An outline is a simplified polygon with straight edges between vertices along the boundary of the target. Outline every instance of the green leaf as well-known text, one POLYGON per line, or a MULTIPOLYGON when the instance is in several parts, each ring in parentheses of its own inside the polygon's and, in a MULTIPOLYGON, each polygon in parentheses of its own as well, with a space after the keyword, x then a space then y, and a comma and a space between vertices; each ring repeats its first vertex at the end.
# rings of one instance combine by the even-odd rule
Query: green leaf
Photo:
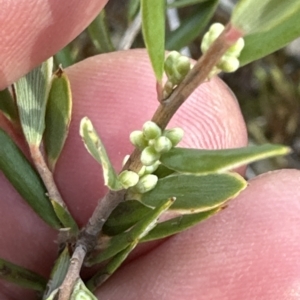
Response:
POLYGON ((179 216, 163 222, 157 224, 156 227, 151 230, 140 242, 145 242, 160 239, 176 234, 185 230, 195 225, 217 213, 222 209, 219 207, 212 210, 207 211, 194 214, 184 215, 179 216))
POLYGON ((103 144, 100 138, 94 128, 90 120, 86 116, 81 120, 80 127, 80 134, 83 140, 85 146, 88 151, 93 157, 96 160, 102 165, 103 173, 105 184, 112 190, 121 190, 122 186, 118 179, 117 174, 114 169, 109 159, 103 144))
POLYGON ((76 282, 73 289, 70 299, 71 300, 97 300, 97 296, 96 298, 92 293, 85 285, 83 281, 79 278, 76 282))
POLYGON ((140 202, 135 200, 128 200, 121 203, 114 209, 105 223, 102 230, 104 234, 111 236, 119 234, 130 228, 152 211, 152 209, 144 205, 140 202))
POLYGON ((71 120, 72 102, 72 98, 69 80, 63 71, 64 70, 60 69, 54 74, 47 104, 46 117, 45 121, 46 125, 44 136, 44 140, 45 150, 47 155, 49 168, 53 171, 56 163, 59 157, 64 145, 66 139, 68 134, 69 125, 71 120))
POLYGON ((267 0, 263 1, 259 0, 244 0, 239 2, 233 12, 231 20, 232 24, 237 28, 243 31, 245 35, 245 46, 239 58, 241 65, 244 65, 267 55, 285 46, 293 40, 300 36, 300 24, 299 20, 300 8, 300 1, 289 1, 267 0))
POLYGON ((60 287, 67 273, 70 263, 70 257, 71 259, 68 248, 69 247, 65 247, 65 248, 61 253, 58 258, 55 262, 55 264, 51 272, 50 279, 48 282, 47 288, 45 294, 44 293, 43 299, 47 299, 51 294, 53 291, 60 287))
POLYGON ((14 85, 21 124, 26 139, 29 145, 39 146, 41 141, 45 126, 45 113, 48 96, 50 88, 51 77, 52 73, 53 59, 51 58, 17 81, 14 85))
POLYGON ((157 169, 153 174, 157 176, 159 178, 167 177, 168 176, 175 173, 175 171, 168 168, 162 164, 160 164, 157 169))
POLYGON ((241 30, 246 34, 252 34, 258 32, 266 32, 270 30, 279 24, 286 22, 290 22, 290 18, 295 15, 299 15, 300 9, 300 1, 289 1, 267 0, 262 1, 258 0, 240 0, 234 9, 231 17, 231 21, 234 26, 241 30))
POLYGON ((288 154, 290 152, 290 148, 281 145, 277 145, 265 144, 267 145, 245 147, 245 148, 214 150, 208 150, 184 148, 174 148, 161 156, 160 160, 162 164, 168 168, 180 173, 204 174, 213 173, 222 173, 247 164, 259 160, 276 156, 288 154))
POLYGON ((111 40, 110 35, 106 21, 106 17, 105 10, 102 10, 99 14, 89 26, 88 29, 88 33, 96 49, 101 53, 113 52, 115 49, 113 45, 111 40))
POLYGON ((161 0, 141 0, 142 26, 144 40, 150 59, 157 81, 161 84, 163 74, 163 70, 165 54, 165 2, 161 0))
POLYGON ((229 200, 237 196, 247 186, 247 182, 239 175, 235 173, 231 173, 227 174, 211 174, 202 176, 179 174, 169 176, 158 180, 156 188, 144 194, 140 195, 142 202, 146 205, 155 207, 160 203, 161 199, 175 197, 176 201, 170 209, 178 211, 183 214, 187 214, 207 211, 222 205, 229 200))
POLYGON ((184 7, 201 3, 206 2, 212 2, 215 0, 177 0, 173 2, 168 4, 168 8, 179 8, 184 7))
POLYGON ((92 291, 95 291, 97 287, 98 287, 106 281, 120 266, 136 246, 138 242, 134 241, 126 248, 114 256, 105 266, 105 267, 98 272, 90 279, 88 281, 86 284, 87 288, 92 291))
POLYGON ((61 224, 57 218, 52 206, 46 195, 47 192, 43 183, 39 176, 30 164, 26 158, 13 141, 1 128, 0 131, 0 169, 18 192, 37 214, 47 223, 52 227, 57 229, 61 228, 61 224))
POLYGON ((63 227, 68 228, 70 228, 70 233, 74 235, 75 236, 78 232, 79 231, 77 223, 75 221, 69 212, 57 202, 55 201, 51 201, 53 208, 56 214, 63 226, 63 227))
POLYGON ((174 202, 174 199, 170 197, 168 200, 162 201, 163 200, 158 201, 156 208, 152 210, 137 223, 133 228, 128 231, 112 237, 108 243, 107 247, 95 256, 90 258, 87 263, 90 265, 96 264, 106 260, 114 256, 127 247, 132 243, 138 242, 141 239, 152 229, 156 226, 158 218, 166 211, 167 211, 174 202))
POLYGON ((41 276, 36 273, 29 270, 20 266, 16 265, 1 258, 0 259, 0 278, 13 283, 17 285, 28 289, 32 289, 36 291, 42 292, 45 288, 47 282, 45 278, 41 276))
POLYGON ((0 91, 0 109, 6 118, 13 123, 15 123, 19 122, 18 119, 18 113, 16 105, 12 96, 8 89, 3 89, 5 90, 0 91))
POLYGON ((212 1, 207 1, 202 4, 198 6, 194 13, 187 17, 176 30, 172 32, 167 36, 166 43, 166 49, 171 50, 179 50, 190 43, 198 37, 210 20, 214 13, 217 7, 218 0, 210 0, 212 1))

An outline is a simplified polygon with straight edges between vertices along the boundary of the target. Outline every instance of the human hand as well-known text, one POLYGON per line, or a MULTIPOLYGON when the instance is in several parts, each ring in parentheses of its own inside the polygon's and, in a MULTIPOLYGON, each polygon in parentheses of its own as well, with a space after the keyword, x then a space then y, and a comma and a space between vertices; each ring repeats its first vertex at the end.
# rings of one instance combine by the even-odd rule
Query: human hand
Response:
MULTIPOLYGON (((300 291, 298 285, 300 264, 296 256, 299 250, 299 213, 300 207, 298 198, 299 172, 293 169, 266 174, 249 182, 249 186, 238 198, 229 203, 229 207, 219 214, 191 229, 169 239, 158 245, 143 246, 143 256, 137 252, 130 262, 126 263, 96 292, 100 299, 223 299, 298 299, 300 291)), ((93 211, 97 201, 105 192, 102 186, 101 169, 86 152, 78 133, 80 119, 86 115, 91 119, 103 139, 108 152, 116 167, 120 167, 123 156, 132 150, 128 140, 129 131, 140 128, 144 121, 150 119, 157 105, 154 78, 145 51, 138 50, 101 55, 84 61, 67 69, 72 87, 74 106, 73 118, 68 139, 55 173, 57 183, 72 213, 80 225, 84 225, 93 211)), ((236 101, 225 85, 218 78, 200 87, 174 117, 172 123, 185 129, 184 145, 189 147, 224 148, 245 146, 247 141, 245 127, 236 101)), ((1 174, 0 181, 0 208, 2 215, 0 222, 0 256, 47 276, 56 256, 56 233, 37 217, 1 174)), ((33 294, 0 280, 0 299, 35 299, 33 294)), ((32 53, 46 51, 47 45, 43 44, 37 50, 31 49, 32 53)), ((13 69, 12 74, 5 77, 15 81, 18 76, 13 69)), ((1 117, 1 127, 8 128, 7 122, 1 117)), ((0 83, 5 87, 6 79, 0 77, 0 83)), ((29 69, 23 68, 18 74, 25 74, 29 69)), ((15 138, 20 142, 20 136, 15 138)))

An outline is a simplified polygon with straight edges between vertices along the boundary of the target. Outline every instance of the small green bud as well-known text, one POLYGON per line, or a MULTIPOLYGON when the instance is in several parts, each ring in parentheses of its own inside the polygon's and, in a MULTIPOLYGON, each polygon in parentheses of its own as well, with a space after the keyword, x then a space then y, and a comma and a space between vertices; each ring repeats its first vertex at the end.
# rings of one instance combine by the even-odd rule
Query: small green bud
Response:
POLYGON ((205 53, 209 48, 211 43, 210 41, 210 37, 209 32, 206 32, 201 42, 201 49, 202 53, 205 53))
POLYGON ((172 143, 171 143, 170 139, 165 136, 161 136, 155 140, 154 148, 156 152, 160 153, 164 153, 169 151, 172 147, 172 143))
POLYGON ((126 170, 122 172, 118 175, 118 178, 124 188, 127 189, 137 184, 139 180, 139 175, 132 171, 126 170))
POLYGON ((221 62, 216 66, 219 68, 223 71, 226 72, 232 72, 236 71, 239 67, 240 64, 238 59, 236 57, 228 56, 224 55, 226 56, 223 56, 221 62))
POLYGON ((142 167, 138 172, 138 176, 141 177, 145 174, 146 168, 147 167, 143 165, 142 167))
POLYGON ((148 142, 145 138, 142 131, 137 130, 130 133, 130 142, 136 147, 141 150, 148 146, 148 142))
POLYGON ((151 121, 148 121, 144 123, 143 128, 143 134, 145 139, 149 141, 149 140, 154 139, 155 139, 160 136, 162 132, 159 126, 155 123, 151 121))
POLYGON ((224 26, 223 24, 219 23, 215 23, 210 26, 209 31, 210 43, 213 43, 220 35, 223 31, 225 27, 224 26))
POLYGON ((185 56, 181 56, 178 60, 176 66, 176 68, 179 74, 184 78, 190 70, 191 68, 191 64, 189 58, 185 56))
POLYGON ((163 88, 163 99, 164 99, 168 98, 171 93, 172 93, 174 86, 174 84, 169 80, 168 79, 163 88))
POLYGON ((229 56, 239 57, 239 56, 241 52, 244 47, 245 43, 243 38, 239 38, 235 44, 230 47, 227 51, 225 55, 231 55, 229 56))
POLYGON ((176 128, 175 128, 164 130, 163 135, 164 136, 168 138, 171 142, 173 147, 174 147, 182 140, 184 133, 183 129, 182 129, 178 127, 176 128))
POLYGON ((189 71, 191 67, 190 61, 189 58, 182 55, 176 51, 172 51, 168 56, 166 60, 165 59, 164 69, 169 81, 173 84, 171 85, 176 85, 180 83, 184 78, 189 71))
POLYGON ((141 156, 141 161, 143 165, 148 166, 152 165, 160 158, 160 154, 155 151, 155 149, 149 146, 142 151, 141 156))
POLYGON ((156 161, 153 165, 148 166, 144 166, 145 168, 144 174, 142 175, 147 174, 151 174, 156 171, 160 164, 160 161, 156 161))
POLYGON ((147 174, 143 176, 142 176, 136 186, 133 187, 134 191, 135 191, 141 194, 145 193, 151 190, 156 186, 158 179, 159 178, 155 175, 151 174, 147 174))
POLYGON ((164 65, 164 69, 167 75, 170 73, 168 72, 172 72, 174 64, 181 55, 179 52, 175 51, 171 51, 168 55, 166 59, 165 60, 164 65))
POLYGON ((207 31, 203 37, 201 44, 201 49, 202 53, 204 53, 208 50, 211 45, 219 36, 223 31, 225 27, 220 23, 215 23, 211 25, 208 32, 207 31))

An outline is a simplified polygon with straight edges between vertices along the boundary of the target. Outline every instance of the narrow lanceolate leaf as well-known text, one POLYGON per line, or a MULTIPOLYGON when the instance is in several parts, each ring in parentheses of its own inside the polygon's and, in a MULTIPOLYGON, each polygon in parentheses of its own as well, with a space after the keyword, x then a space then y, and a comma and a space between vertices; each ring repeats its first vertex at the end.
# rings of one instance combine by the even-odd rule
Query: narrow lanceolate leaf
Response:
POLYGON ((0 258, 0 278, 13 283, 22 287, 35 290, 36 291, 42 292, 45 288, 47 283, 46 279, 39 275, 27 269, 12 263, 0 258))
POLYGON ((197 4, 204 2, 211 2, 214 0, 177 0, 168 4, 168 8, 177 8, 184 7, 197 4))
POLYGON ((37 173, 32 167, 26 158, 13 141, 1 128, 0 130, 0 169, 18 192, 37 214, 47 223, 54 228, 60 229, 61 224, 57 218, 52 206, 46 195, 46 190, 44 185, 37 173))
POLYGON ((13 123, 17 123, 18 121, 18 113, 16 105, 13 98, 8 89, 7 89, 0 91, 0 110, 4 115, 7 119, 13 123))
POLYGON ((45 126, 45 114, 47 101, 50 88, 51 76, 52 75, 53 59, 51 58, 17 81, 14 85, 18 109, 22 128, 26 139, 29 145, 39 146, 41 141, 45 126))
POLYGON ((105 223, 102 230, 104 234, 111 236, 119 234, 130 228, 152 211, 152 209, 144 205, 140 202, 135 200, 129 200, 120 203, 111 214, 105 223))
POLYGON ((88 151, 93 157, 96 160, 102 165, 103 173, 105 184, 112 190, 118 190, 122 189, 122 185, 118 179, 117 174, 112 165, 107 154, 103 144, 100 138, 94 128, 90 120, 86 116, 81 120, 80 127, 80 134, 83 140, 85 146, 88 151))
POLYGON ((69 125, 71 120, 72 102, 72 98, 69 80, 63 70, 59 69, 54 75, 53 77, 46 110, 46 118, 45 120, 46 126, 44 134, 44 138, 45 150, 47 155, 49 168, 53 171, 56 163, 59 157, 64 145, 66 139, 68 134, 69 125))
POLYGON ((138 241, 133 241, 132 243, 123 250, 121 251, 110 260, 105 266, 105 267, 98 272, 90 279, 87 281, 86 285, 89 290, 94 291, 106 281, 121 265, 138 243, 138 241))
POLYGON ((163 222, 157 224, 155 228, 150 231, 140 242, 145 242, 159 239, 167 237, 176 234, 185 230, 201 222, 215 214, 219 212, 223 208, 219 207, 214 209, 204 212, 194 214, 182 215, 163 222))
POLYGON ((230 149, 214 150, 189 149, 187 148, 174 148, 161 156, 160 160, 163 165, 169 169, 173 170, 180 173, 205 174, 212 173, 223 173, 233 169, 259 160, 276 156, 288 154, 290 152, 290 148, 281 145, 277 145, 265 144, 267 145, 255 146, 251 146, 243 148, 230 149))
POLYGON ((55 290, 60 287, 63 281, 68 270, 68 269, 70 262, 70 256, 68 248, 66 247, 61 253, 56 261, 54 266, 51 272, 50 279, 48 282, 47 288, 45 294, 43 295, 43 299, 47 299, 51 294, 55 290))
MULTIPOLYGON (((218 4, 218 0, 211 0, 205 2, 198 6, 194 13, 184 20, 183 21, 179 28, 169 34, 166 39, 166 49, 171 50, 179 50, 190 43, 199 36, 202 31, 210 20, 216 9, 218 4)), ((172 3, 176 4, 177 2, 172 3)))
POLYGON ((69 212, 57 202, 55 201, 51 201, 53 208, 57 216, 62 224, 64 228, 68 228, 70 229, 70 233, 74 235, 75 236, 78 232, 79 231, 77 223, 75 221, 69 212))
POLYGON ((141 195, 141 201, 146 205, 155 207, 160 203, 161 199, 175 197, 176 201, 170 209, 175 210, 183 214, 187 214, 207 211, 222 205, 229 200, 237 196, 247 186, 247 182, 239 175, 234 173, 228 174, 212 174, 200 176, 196 175, 192 175, 178 174, 169 176, 158 180, 156 187, 151 191, 141 195))
POLYGON ((73 289, 70 299, 71 300, 97 300, 97 296, 96 298, 92 293, 85 285, 83 281, 79 278, 76 282, 73 289))
POLYGON ((159 0, 141 0, 142 26, 143 35, 145 44, 149 55, 156 78, 159 83, 162 81, 163 69, 165 53, 165 1, 159 0))
POLYGON ((110 35, 107 24, 105 10, 102 10, 99 14, 89 26, 88 29, 88 33, 94 45, 99 52, 102 53, 110 52, 115 51, 115 49, 110 38, 110 35))
POLYGON ((289 1, 267 0, 263 1, 257 0, 242 0, 237 5, 233 12, 231 20, 233 26, 243 31, 245 36, 245 46, 239 58, 241 65, 244 65, 269 54, 283 47, 293 40, 300 36, 300 24, 299 20, 300 8, 300 1, 289 1))
POLYGON ((157 207, 149 212, 146 216, 133 226, 133 228, 126 232, 115 236, 110 239, 106 248, 99 254, 94 257, 92 257, 87 261, 88 265, 92 265, 106 260, 114 256, 127 247, 133 242, 138 242, 152 230, 156 226, 158 219, 164 212, 168 210, 175 200, 174 198, 170 198, 164 201, 161 200, 157 202, 157 207))

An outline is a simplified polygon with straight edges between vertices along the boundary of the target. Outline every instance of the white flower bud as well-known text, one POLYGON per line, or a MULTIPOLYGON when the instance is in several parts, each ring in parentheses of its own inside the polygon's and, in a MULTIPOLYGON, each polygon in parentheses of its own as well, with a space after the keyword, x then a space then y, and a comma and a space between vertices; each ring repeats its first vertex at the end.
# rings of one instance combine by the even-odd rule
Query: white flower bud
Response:
POLYGON ((155 123, 151 121, 148 121, 144 123, 143 128, 143 134, 145 138, 145 139, 149 140, 154 139, 160 136, 162 132, 161 131, 160 127, 155 123))
POLYGON ((148 143, 144 136, 142 131, 137 130, 130 133, 130 142, 136 147, 141 150, 148 146, 148 143))
POLYGON ((169 151, 172 147, 172 143, 171 143, 170 139, 165 136, 161 136, 155 140, 154 148, 156 152, 160 153, 164 153, 169 151))
POLYGON ((171 142, 173 147, 174 147, 182 140, 184 133, 183 129, 182 129, 178 127, 176 128, 175 128, 164 130, 163 135, 164 136, 168 138, 171 142))
POLYGON ((152 165, 160 158, 160 154, 155 151, 153 147, 148 146, 142 151, 141 156, 141 161, 143 165, 148 166, 152 165))
POLYGON ((118 175, 118 178, 124 188, 127 189, 137 184, 139 180, 139 175, 132 171, 126 170, 122 172, 118 175))
POLYGON ((151 190, 156 186, 158 179, 159 178, 155 175, 151 174, 147 174, 143 176, 142 176, 136 186, 133 187, 133 190, 141 194, 145 193, 151 190))

